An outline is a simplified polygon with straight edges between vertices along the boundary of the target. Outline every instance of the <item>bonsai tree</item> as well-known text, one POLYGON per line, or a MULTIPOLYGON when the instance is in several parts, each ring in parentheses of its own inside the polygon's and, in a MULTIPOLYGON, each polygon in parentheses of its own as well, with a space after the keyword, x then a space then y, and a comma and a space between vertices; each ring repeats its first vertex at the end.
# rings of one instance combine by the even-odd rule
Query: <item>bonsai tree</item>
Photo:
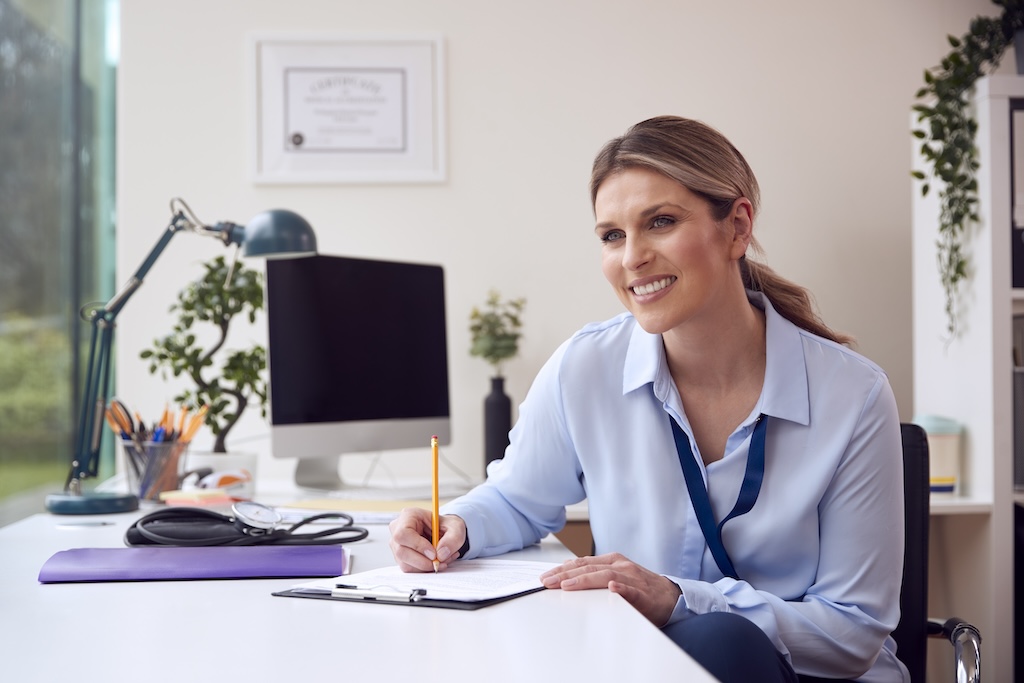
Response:
POLYGON ((992 0, 1002 11, 997 17, 977 17, 971 21, 968 32, 960 38, 948 36, 951 51, 937 66, 924 72, 925 85, 914 96, 923 102, 913 107, 920 125, 912 134, 921 141, 920 155, 931 168, 930 178, 919 170, 911 174, 921 182, 922 196, 928 195, 933 181, 940 183, 939 194, 940 205, 938 247, 939 276, 944 291, 948 333, 951 338, 957 335, 957 296, 961 282, 969 276, 970 269, 963 246, 970 225, 977 222, 977 151, 975 145, 977 126, 969 107, 976 81, 997 67, 1008 46, 1013 43, 1015 34, 1024 27, 1024 0, 992 0))
POLYGON ((213 452, 226 453, 226 438, 249 405, 258 405, 265 417, 267 404, 267 389, 263 374, 266 368, 266 349, 257 343, 244 350, 228 350, 224 348, 231 323, 238 316, 245 316, 251 324, 264 304, 262 273, 247 269, 239 262, 230 272, 224 257, 219 256, 204 265, 205 274, 180 292, 176 302, 169 309, 177 318, 171 334, 155 340, 152 348, 141 352, 140 357, 148 362, 151 375, 159 371, 178 377, 184 374, 195 384, 173 398, 176 402, 197 407, 208 405, 205 421, 216 437, 213 452), (216 339, 208 348, 201 347, 192 327, 198 323, 209 324, 216 339))
POLYGON ((483 311, 475 307, 471 310, 470 321, 470 331, 472 336, 471 355, 482 357, 494 368, 494 377, 502 377, 502 362, 517 356, 522 323, 520 316, 527 302, 522 298, 502 301, 499 291, 491 290, 488 297, 483 311))

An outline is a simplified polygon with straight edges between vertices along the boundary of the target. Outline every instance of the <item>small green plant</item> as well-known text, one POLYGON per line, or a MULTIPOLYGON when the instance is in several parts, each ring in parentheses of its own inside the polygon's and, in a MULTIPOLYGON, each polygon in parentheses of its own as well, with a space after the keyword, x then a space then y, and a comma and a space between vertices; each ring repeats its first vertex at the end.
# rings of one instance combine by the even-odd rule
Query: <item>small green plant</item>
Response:
POLYGON ((226 438, 249 405, 258 405, 265 417, 267 404, 267 387, 263 374, 266 368, 266 349, 257 343, 244 350, 224 350, 231 322, 238 316, 245 316, 252 324, 264 303, 262 273, 245 268, 241 263, 236 264, 228 282, 229 269, 224 257, 219 256, 204 265, 205 274, 180 292, 177 301, 169 310, 178 315, 172 333, 154 341, 153 347, 140 353, 141 358, 149 361, 150 374, 169 371, 175 377, 186 375, 195 384, 174 397, 176 402, 197 408, 203 405, 208 406, 205 422, 215 435, 214 452, 226 452, 226 438), (197 323, 208 323, 216 336, 213 344, 206 349, 200 346, 192 327, 197 323))
POLYGON ((951 51, 937 66, 924 72, 925 85, 914 96, 923 102, 913 107, 920 125, 912 134, 921 141, 920 155, 931 168, 930 178, 920 171, 912 171, 912 175, 922 182, 921 196, 928 196, 932 182, 940 183, 939 196, 940 210, 937 240, 939 276, 944 292, 948 334, 951 339, 958 334, 958 293, 961 282, 969 277, 970 267, 963 245, 970 225, 977 222, 977 151, 975 145, 977 124, 970 109, 970 102, 977 80, 996 68, 1016 32, 1024 28, 1024 0, 992 0, 1003 12, 997 17, 976 17, 971 21, 968 32, 960 38, 948 36, 951 51))
POLYGON ((470 330, 472 337, 471 355, 481 357, 493 367, 495 377, 502 377, 502 363, 517 355, 522 323, 521 316, 527 301, 523 298, 502 301, 499 291, 491 290, 483 310, 473 307, 470 317, 470 330))

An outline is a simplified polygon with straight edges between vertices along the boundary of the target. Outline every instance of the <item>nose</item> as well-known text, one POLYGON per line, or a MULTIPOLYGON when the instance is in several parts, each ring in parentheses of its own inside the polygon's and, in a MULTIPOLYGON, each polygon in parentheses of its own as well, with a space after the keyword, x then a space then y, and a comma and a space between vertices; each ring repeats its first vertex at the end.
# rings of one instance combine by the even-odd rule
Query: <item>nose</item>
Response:
POLYGON ((631 236, 626 239, 626 243, 622 252, 622 264, 625 269, 633 271, 641 269, 645 265, 651 260, 651 250, 649 242, 641 236, 631 236))

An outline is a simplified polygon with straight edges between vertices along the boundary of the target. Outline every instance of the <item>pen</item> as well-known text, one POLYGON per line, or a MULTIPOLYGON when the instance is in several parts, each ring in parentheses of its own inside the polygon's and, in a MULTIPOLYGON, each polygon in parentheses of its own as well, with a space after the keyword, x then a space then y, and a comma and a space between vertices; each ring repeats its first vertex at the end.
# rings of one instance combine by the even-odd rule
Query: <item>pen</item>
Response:
POLYGON ((438 572, 439 564, 436 553, 439 540, 439 522, 438 467, 438 437, 435 435, 431 437, 432 463, 432 541, 435 553, 435 558, 433 562, 434 573, 438 572))

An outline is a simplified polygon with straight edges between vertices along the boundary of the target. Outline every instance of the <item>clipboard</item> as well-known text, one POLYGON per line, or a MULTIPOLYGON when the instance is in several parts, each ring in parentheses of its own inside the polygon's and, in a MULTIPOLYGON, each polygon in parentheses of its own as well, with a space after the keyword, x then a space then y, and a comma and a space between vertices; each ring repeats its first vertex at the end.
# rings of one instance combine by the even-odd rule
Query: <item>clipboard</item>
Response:
POLYGON ((543 572, 558 565, 551 563, 488 558, 456 561, 441 573, 406 573, 396 566, 388 566, 360 573, 304 583, 287 590, 274 592, 273 596, 308 598, 338 601, 473 610, 531 594, 545 589, 539 578, 543 572))
POLYGON ((478 609, 544 590, 546 589, 542 586, 504 596, 479 600, 432 599, 425 594, 418 597, 412 594, 381 591, 369 591, 358 589, 335 589, 331 591, 308 588, 296 588, 272 593, 273 596, 307 598, 336 601, 413 606, 466 610, 474 610, 478 609))

